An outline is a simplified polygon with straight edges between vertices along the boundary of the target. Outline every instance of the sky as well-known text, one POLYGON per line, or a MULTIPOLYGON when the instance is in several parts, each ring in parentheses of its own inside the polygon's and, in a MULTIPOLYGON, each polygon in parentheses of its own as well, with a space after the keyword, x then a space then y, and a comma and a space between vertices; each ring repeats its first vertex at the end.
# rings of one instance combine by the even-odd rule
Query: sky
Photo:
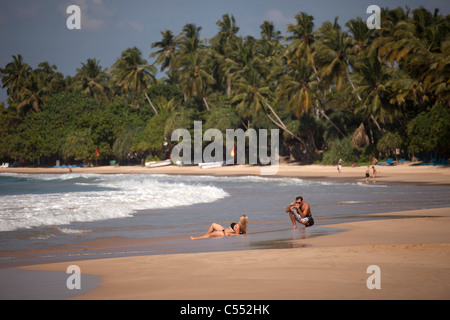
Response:
MULTIPOLYGON (((366 13, 367 6, 375 4, 382 8, 408 7, 414 9, 422 5, 430 11, 439 8, 442 15, 450 14, 450 0, 401 0, 397 1, 375 0, 186 0, 14 0, 0 0, 0 68, 12 61, 12 56, 21 54, 25 63, 36 69, 38 64, 45 61, 57 66, 57 70, 65 75, 75 76, 78 68, 90 58, 97 58, 103 68, 108 68, 119 58, 123 50, 132 47, 138 47, 150 64, 154 60, 148 57, 152 51, 151 44, 162 39, 161 32, 168 29, 177 35, 188 22, 202 27, 200 34, 203 39, 212 37, 219 31, 216 23, 225 14, 234 15, 239 31, 238 36, 251 36, 260 37, 260 26, 265 20, 273 22, 277 30, 286 35, 286 24, 295 23, 294 16, 300 12, 306 12, 314 17, 315 29, 326 21, 333 21, 337 15, 342 27, 346 22, 359 16, 365 21, 371 15, 366 13), (66 12, 69 5, 78 5, 81 11, 81 29, 68 30, 66 23, 72 14, 66 12)), ((6 89, 0 89, 0 101, 6 101, 6 89)))

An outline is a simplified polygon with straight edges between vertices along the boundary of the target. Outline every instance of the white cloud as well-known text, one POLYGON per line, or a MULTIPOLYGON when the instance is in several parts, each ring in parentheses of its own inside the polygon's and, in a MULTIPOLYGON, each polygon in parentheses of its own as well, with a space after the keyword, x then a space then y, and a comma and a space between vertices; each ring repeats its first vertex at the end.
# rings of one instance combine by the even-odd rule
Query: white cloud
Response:
POLYGON ((143 31, 144 27, 145 26, 141 23, 134 21, 129 21, 128 24, 130 26, 135 30, 138 31, 143 31))
POLYGON ((286 17, 281 11, 274 9, 270 9, 272 10, 268 10, 265 15, 265 19, 274 23, 275 24, 283 24, 283 25, 295 23, 295 21, 294 17, 286 17))

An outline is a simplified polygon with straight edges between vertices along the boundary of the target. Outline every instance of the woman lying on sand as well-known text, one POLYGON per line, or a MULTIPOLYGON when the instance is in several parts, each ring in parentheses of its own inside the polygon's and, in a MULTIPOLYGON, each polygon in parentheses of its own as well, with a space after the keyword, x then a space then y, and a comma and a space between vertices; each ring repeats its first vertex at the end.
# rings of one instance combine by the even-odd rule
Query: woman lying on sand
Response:
POLYGON ((248 218, 246 215, 242 215, 238 223, 231 223, 229 228, 225 228, 221 225, 217 223, 212 223, 205 235, 199 237, 195 237, 191 236, 192 240, 196 239, 200 239, 218 237, 222 237, 242 234, 246 233, 248 222, 248 218))

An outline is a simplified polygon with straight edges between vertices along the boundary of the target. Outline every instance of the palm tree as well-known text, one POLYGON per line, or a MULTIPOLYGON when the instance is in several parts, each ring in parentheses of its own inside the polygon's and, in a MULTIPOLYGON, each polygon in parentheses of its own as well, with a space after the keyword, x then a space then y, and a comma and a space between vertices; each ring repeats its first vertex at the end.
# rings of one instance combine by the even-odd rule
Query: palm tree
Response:
POLYGON ((237 64, 242 63, 242 69, 235 72, 234 74, 236 94, 230 102, 236 105, 236 110, 248 123, 243 125, 248 129, 251 127, 251 122, 254 116, 263 113, 270 121, 283 130, 299 142, 305 150, 307 146, 303 139, 289 130, 270 103, 275 98, 273 93, 268 84, 270 83, 270 66, 260 59, 257 53, 253 52, 253 47, 255 43, 252 39, 247 39, 246 45, 240 47, 244 49, 239 56, 242 60, 233 63, 237 64))
POLYGON ((203 101, 207 110, 210 110, 207 97, 211 85, 216 84, 211 69, 212 61, 211 57, 213 54, 211 50, 203 45, 200 39, 200 32, 202 28, 198 27, 194 24, 187 24, 183 27, 183 31, 180 37, 180 49, 178 53, 174 67, 177 72, 179 82, 181 91, 183 93, 185 102, 190 98, 198 99, 203 101))
POLYGON ((200 32, 202 28, 203 27, 198 27, 194 24, 187 24, 183 27, 182 32, 180 36, 180 48, 183 54, 195 52, 199 49, 203 47, 204 47, 200 38, 200 32))
POLYGON ((224 62, 224 68, 226 73, 229 77, 230 81, 236 84, 240 81, 242 84, 242 79, 248 79, 253 85, 255 82, 257 77, 264 79, 269 75, 270 69, 268 65, 264 63, 262 55, 256 50, 257 42, 253 37, 248 36, 245 39, 237 38, 233 45, 228 48, 231 52, 227 52, 227 58, 224 62))
POLYGON ((37 112, 40 112, 40 106, 48 100, 47 93, 48 89, 45 85, 42 80, 42 76, 35 70, 30 73, 30 74, 25 80, 20 90, 17 94, 18 103, 17 106, 18 111, 22 111, 25 107, 30 106, 37 112))
MULTIPOLYGON (((313 17, 303 11, 295 16, 297 23, 287 25, 287 31, 293 34, 285 39, 291 42, 284 53, 288 65, 289 73, 298 75, 298 67, 304 65, 304 59, 309 64, 314 72, 315 84, 310 83, 309 73, 305 73, 306 69, 302 67, 301 78, 301 84, 298 83, 302 89, 301 93, 296 94, 297 98, 291 101, 297 100, 298 108, 296 108, 297 116, 299 116, 298 112, 302 110, 302 106, 310 107, 314 97, 315 99, 314 105, 317 110, 336 130, 340 135, 345 136, 339 128, 328 116, 325 112, 325 100, 323 84, 316 67, 315 60, 314 44, 316 40, 315 35, 313 30, 314 26, 313 17), (299 99, 303 100, 300 103, 299 99)), ((295 82, 300 80, 292 80, 290 87, 295 87, 295 82)), ((286 90, 283 88, 282 92, 286 90)))
MULTIPOLYGON (((344 78, 348 81, 360 102, 363 101, 352 80, 350 76, 349 64, 352 54, 352 43, 351 39, 346 32, 342 32, 336 16, 333 24, 328 21, 323 23, 322 27, 317 30, 318 40, 315 44, 315 49, 314 53, 316 61, 320 66, 319 74, 322 82, 331 87, 332 82, 336 85, 336 89, 340 91, 344 78)), ((381 132, 381 128, 374 116, 371 113, 370 118, 381 132)), ((363 104, 363 108, 368 107, 363 104)))
POLYGON ((205 48, 202 53, 194 52, 190 52, 183 55, 179 58, 179 82, 181 86, 181 91, 185 97, 185 101, 190 98, 202 99, 208 111, 210 110, 207 97, 208 88, 215 83, 215 79, 210 75, 208 68, 208 54, 205 48))
POLYGON ((445 41, 441 43, 441 52, 433 54, 430 61, 430 72, 423 78, 424 89, 431 93, 431 95, 435 98, 436 102, 440 102, 445 103, 450 106, 450 86, 449 79, 448 75, 450 74, 450 64, 449 60, 450 54, 450 41, 445 41))
POLYGON ((420 39, 415 36, 414 25, 407 20, 402 20, 394 25, 387 21, 384 28, 389 28, 390 30, 389 36, 379 37, 373 41, 372 52, 376 50, 379 57, 382 57, 384 62, 388 64, 392 67, 397 63, 399 63, 402 59, 413 51, 423 47, 420 39))
POLYGON ((351 48, 351 53, 349 56, 349 62, 352 67, 360 55, 364 54, 365 50, 370 46, 373 36, 373 30, 367 28, 366 22, 361 19, 361 16, 356 19, 351 19, 345 24, 349 31, 348 35, 351 48))
POLYGON ((234 15, 225 14, 222 16, 222 20, 218 20, 216 23, 219 28, 219 32, 218 35, 221 39, 225 39, 225 41, 234 37, 235 37, 238 32, 240 28, 236 26, 236 21, 234 15))
POLYGON ((362 106, 356 110, 361 111, 367 115, 372 115, 375 119, 384 123, 388 122, 392 123, 395 117, 401 115, 401 110, 389 101, 391 94, 391 89, 389 82, 392 78, 392 73, 395 69, 390 70, 386 65, 382 63, 378 57, 372 56, 361 58, 355 66, 355 72, 354 77, 357 82, 357 87, 353 92, 362 97, 362 106))
POLYGON ((232 15, 226 14, 222 16, 222 20, 218 20, 216 24, 219 28, 218 32, 210 41, 210 55, 212 56, 211 63, 212 76, 214 77, 216 84, 216 89, 225 92, 227 96, 231 96, 232 84, 231 74, 230 73, 227 66, 227 61, 233 53, 238 37, 235 35, 239 32, 239 27, 237 27, 235 17, 232 15))
POLYGON ((135 47, 133 48, 129 48, 122 52, 121 56, 112 67, 112 71, 113 79, 120 88, 123 93, 133 93, 137 95, 141 94, 143 92, 154 112, 159 114, 148 96, 146 92, 150 85, 155 82, 155 77, 156 69, 153 65, 148 65, 146 60, 142 58, 141 51, 135 47))
POLYGON ((273 22, 265 21, 260 26, 262 39, 271 43, 279 42, 282 38, 281 33, 280 31, 276 30, 273 22))
POLYGON ((268 65, 271 70, 272 76, 271 74, 272 79, 276 79, 280 77, 285 70, 285 63, 281 57, 285 50, 284 46, 280 42, 281 38, 282 40, 281 32, 275 29, 273 22, 264 21, 264 23, 260 26, 261 32, 261 39, 255 43, 255 49, 260 57, 260 59, 264 61, 264 63, 268 65))
POLYGON ((290 64, 294 60, 306 56, 308 63, 310 63, 312 67, 315 72, 317 71, 315 66, 314 59, 312 52, 312 45, 315 40, 313 29, 314 27, 313 16, 309 15, 304 12, 296 14, 295 18, 298 22, 295 24, 287 24, 287 32, 293 34, 285 39, 291 41, 286 50, 284 55, 287 59, 287 63, 290 64))
POLYGON ((31 71, 31 67, 27 64, 23 62, 23 57, 19 54, 16 56, 12 56, 13 61, 9 63, 2 69, 0 69, 0 73, 2 74, 2 88, 7 88, 7 93, 9 96, 13 96, 20 90, 31 71))
POLYGON ((298 119, 303 112, 308 113, 311 108, 313 96, 311 92, 312 91, 309 85, 309 81, 312 71, 310 66, 305 59, 297 59, 291 63, 289 67, 290 72, 282 77, 279 93, 280 97, 286 96, 288 100, 288 109, 294 109, 298 119))
POLYGON ((238 80, 235 84, 238 92, 231 101, 231 103, 237 103, 236 110, 246 119, 251 119, 253 114, 254 116, 264 110, 265 106, 265 102, 271 93, 268 86, 266 86, 263 80, 256 69, 253 69, 246 73, 245 77, 238 80))
POLYGON ((320 64, 319 77, 330 86, 332 82, 336 85, 336 89, 340 90, 344 79, 347 78, 351 82, 349 75, 348 59, 351 52, 351 45, 346 32, 342 32, 336 17, 334 23, 327 21, 317 30, 317 35, 318 41, 315 42, 315 56, 316 62, 320 64))
POLYGON ((85 93, 89 96, 95 99, 105 98, 109 89, 107 85, 108 78, 107 74, 103 71, 101 66, 99 65, 99 61, 95 59, 88 59, 86 63, 82 63, 82 67, 77 69, 77 73, 73 80, 73 87, 77 90, 85 93))
POLYGON ((67 86, 66 82, 62 73, 56 71, 57 69, 56 65, 51 65, 47 62, 41 62, 36 70, 42 77, 43 82, 48 89, 49 94, 56 93, 64 92, 67 86))
POLYGON ((414 37, 419 40, 412 42, 414 45, 410 50, 408 55, 403 58, 401 66, 408 74, 411 78, 415 79, 421 84, 423 89, 422 96, 422 101, 433 104, 438 101, 448 102, 449 91, 448 76, 449 62, 448 64, 449 50, 450 16, 442 17, 437 9, 433 15, 421 6, 419 9, 413 10, 413 17, 410 21, 410 25, 414 26, 414 37))
POLYGON ((448 54, 448 38, 450 27, 450 18, 439 15, 437 9, 433 14, 421 7, 412 11, 413 17, 409 16, 409 8, 405 12, 401 7, 394 10, 385 10, 379 37, 374 40, 369 49, 369 54, 376 55, 385 63, 391 67, 401 69, 402 79, 393 79, 392 86, 397 92, 391 100, 398 103, 405 103, 405 97, 425 107, 437 101, 447 102, 449 94, 447 73, 449 68, 447 60, 448 54))
POLYGON ((150 58, 157 57, 155 62, 161 65, 161 71, 163 71, 167 68, 169 68, 172 66, 177 48, 179 44, 177 38, 173 34, 171 30, 166 30, 161 32, 163 38, 160 42, 156 42, 152 43, 151 47, 154 48, 160 48, 160 49, 150 54, 150 58))

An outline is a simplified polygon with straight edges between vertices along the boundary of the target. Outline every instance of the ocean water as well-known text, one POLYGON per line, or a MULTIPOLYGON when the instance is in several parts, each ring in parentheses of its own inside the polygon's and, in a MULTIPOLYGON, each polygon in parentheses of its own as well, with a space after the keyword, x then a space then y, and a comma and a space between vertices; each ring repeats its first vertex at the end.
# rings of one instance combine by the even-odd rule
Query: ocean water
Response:
MULTIPOLYGON (((337 232, 331 228, 308 228, 304 231, 291 229, 292 225, 284 208, 300 194, 311 207, 316 226, 375 218, 366 214, 450 206, 450 186, 438 186, 407 184, 367 184, 358 182, 314 181, 292 178, 252 177, 229 177, 139 174, 113 175, 87 174, 18 174, 2 173, 0 177, 0 252, 27 250, 56 250, 70 247, 75 248, 89 242, 112 239, 120 243, 121 239, 150 239, 132 248, 75 253, 70 257, 112 255, 148 254, 230 250, 262 248, 289 247, 295 239, 337 232), (204 234, 213 221, 225 225, 238 220, 241 214, 246 214, 249 218, 248 236, 191 241, 188 236, 204 234)), ((0 264, 18 258, 5 255, 0 258, 0 264)))

